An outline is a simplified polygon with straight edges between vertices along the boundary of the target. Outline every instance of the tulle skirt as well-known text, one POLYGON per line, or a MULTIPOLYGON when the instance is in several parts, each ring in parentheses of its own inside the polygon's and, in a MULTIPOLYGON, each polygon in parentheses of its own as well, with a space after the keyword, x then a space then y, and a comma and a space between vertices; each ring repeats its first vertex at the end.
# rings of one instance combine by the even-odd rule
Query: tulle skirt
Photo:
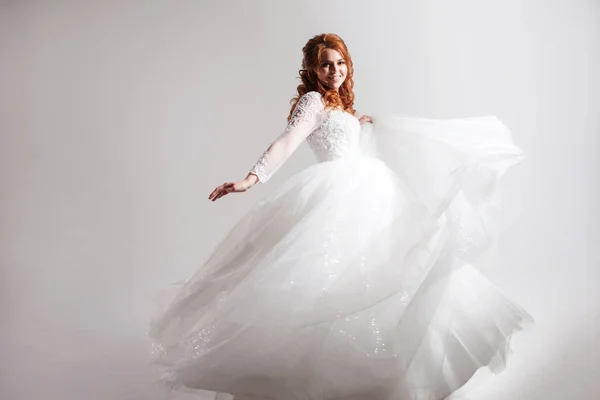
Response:
POLYGON ((164 367, 164 380, 175 387, 204 390, 204 395, 231 394, 237 398, 325 400, 343 399, 398 400, 440 400, 459 388, 483 365, 497 372, 503 369, 511 335, 531 317, 502 294, 477 270, 491 261, 497 231, 498 179, 508 166, 522 159, 522 153, 512 142, 508 129, 494 117, 440 121, 399 117, 380 117, 362 129, 360 152, 336 160, 315 164, 290 178, 246 214, 214 250, 195 275, 178 287, 169 306, 152 320, 150 335, 155 342, 155 361, 164 367))

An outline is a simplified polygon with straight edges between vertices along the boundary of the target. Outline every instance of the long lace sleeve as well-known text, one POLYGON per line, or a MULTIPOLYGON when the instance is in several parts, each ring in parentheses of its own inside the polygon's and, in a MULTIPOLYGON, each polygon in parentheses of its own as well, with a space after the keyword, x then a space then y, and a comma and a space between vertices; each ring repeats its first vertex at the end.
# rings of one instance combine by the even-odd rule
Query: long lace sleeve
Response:
POLYGON ((267 182, 270 178, 291 155, 308 135, 314 131, 321 121, 324 109, 321 94, 317 92, 308 92, 300 98, 285 129, 262 155, 250 171, 250 173, 256 175, 261 183, 267 182))

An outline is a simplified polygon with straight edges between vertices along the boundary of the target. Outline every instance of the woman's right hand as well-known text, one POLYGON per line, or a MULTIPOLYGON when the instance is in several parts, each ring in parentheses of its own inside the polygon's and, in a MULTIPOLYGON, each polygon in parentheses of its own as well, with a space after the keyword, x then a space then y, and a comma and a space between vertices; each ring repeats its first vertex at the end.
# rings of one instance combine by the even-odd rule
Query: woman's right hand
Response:
POLYGON ((214 189, 212 193, 209 196, 209 200, 214 201, 230 193, 239 193, 244 192, 248 190, 254 186, 258 181, 258 177, 253 174, 249 174, 244 180, 235 182, 226 182, 214 189))

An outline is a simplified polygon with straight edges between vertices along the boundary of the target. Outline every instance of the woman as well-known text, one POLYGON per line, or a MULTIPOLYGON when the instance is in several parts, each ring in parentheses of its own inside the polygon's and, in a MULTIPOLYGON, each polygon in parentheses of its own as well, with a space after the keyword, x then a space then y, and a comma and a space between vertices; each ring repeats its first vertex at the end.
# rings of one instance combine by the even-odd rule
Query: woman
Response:
POLYGON ((335 399, 440 400, 459 388, 483 365, 497 372, 503 367, 510 336, 529 316, 495 289, 474 267, 482 264, 493 240, 491 217, 497 205, 496 182, 507 166, 523 158, 519 149, 513 145, 508 130, 494 117, 441 121, 393 117, 357 118, 353 105, 353 64, 344 42, 333 33, 314 36, 305 46, 298 97, 293 104, 286 129, 267 149, 243 181, 223 183, 208 196, 213 201, 233 192, 241 192, 269 179, 305 139, 320 162, 289 178, 274 193, 253 207, 220 244, 200 270, 181 287, 171 305, 154 320, 150 334, 156 340, 158 361, 166 365, 165 378, 174 385, 234 395, 239 398, 331 400, 335 399))

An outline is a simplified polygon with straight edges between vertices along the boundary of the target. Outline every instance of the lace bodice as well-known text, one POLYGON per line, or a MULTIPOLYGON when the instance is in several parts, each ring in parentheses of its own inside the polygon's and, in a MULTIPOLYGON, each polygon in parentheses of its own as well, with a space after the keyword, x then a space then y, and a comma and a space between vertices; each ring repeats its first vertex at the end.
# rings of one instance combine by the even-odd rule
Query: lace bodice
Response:
POLYGON ((305 94, 300 98, 285 129, 261 156, 250 172, 258 177, 260 182, 266 182, 289 157, 305 139, 319 162, 335 160, 342 157, 359 153, 359 145, 360 123, 356 117, 344 111, 337 109, 325 109, 321 94, 313 91, 305 94))

